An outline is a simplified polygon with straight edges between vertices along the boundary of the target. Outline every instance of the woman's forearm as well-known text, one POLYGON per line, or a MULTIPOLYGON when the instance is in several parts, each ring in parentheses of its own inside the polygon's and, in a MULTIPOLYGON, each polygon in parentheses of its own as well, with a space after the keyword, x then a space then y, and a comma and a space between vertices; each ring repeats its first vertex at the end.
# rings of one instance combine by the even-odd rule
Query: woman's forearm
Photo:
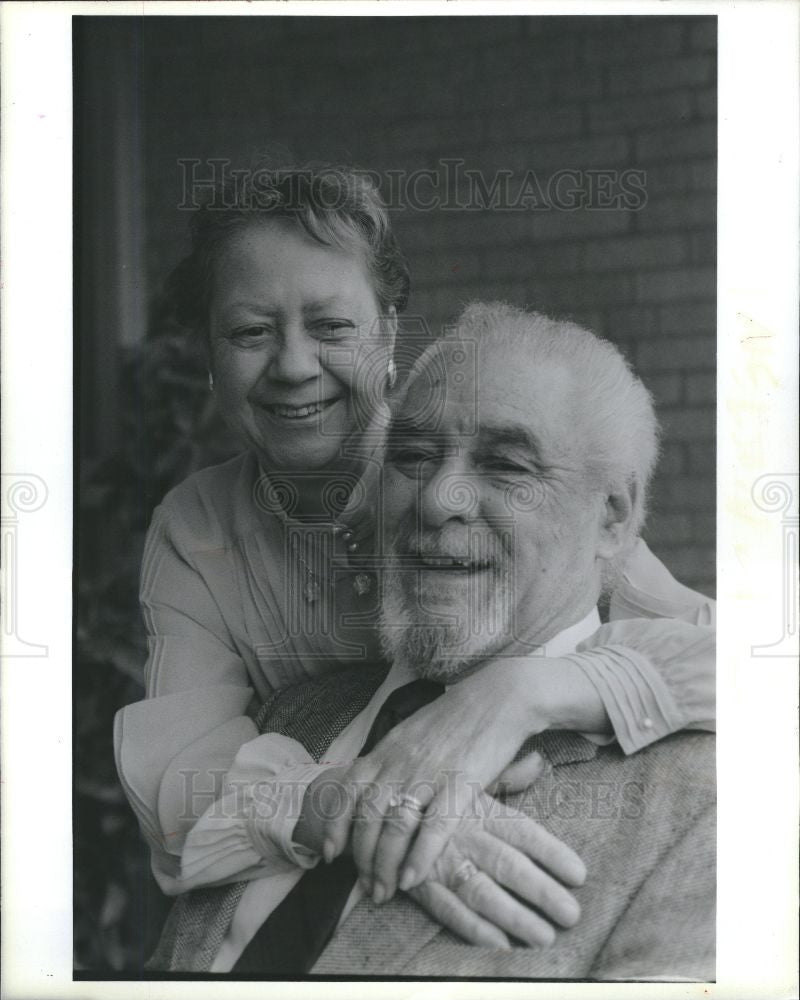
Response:
POLYGON ((608 734, 612 732, 611 722, 605 706, 596 688, 582 670, 567 658, 532 657, 513 658, 498 662, 508 675, 511 682, 505 697, 517 701, 519 711, 512 714, 521 722, 521 735, 524 739, 548 729, 560 729, 597 734, 608 734))
POLYGON ((567 658, 544 658, 534 667, 535 687, 544 703, 544 713, 549 723, 549 728, 596 734, 608 734, 612 732, 612 725, 605 705, 596 688, 585 674, 577 665, 567 658))

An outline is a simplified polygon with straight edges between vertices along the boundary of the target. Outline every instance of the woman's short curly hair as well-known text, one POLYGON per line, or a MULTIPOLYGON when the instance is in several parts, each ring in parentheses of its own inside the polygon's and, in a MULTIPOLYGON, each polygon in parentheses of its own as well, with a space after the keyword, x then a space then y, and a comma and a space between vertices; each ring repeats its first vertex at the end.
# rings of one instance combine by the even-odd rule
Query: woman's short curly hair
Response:
POLYGON ((167 282, 166 292, 177 319, 182 325, 197 330, 206 330, 215 264, 221 249, 231 234, 260 219, 288 220, 321 245, 353 253, 363 253, 381 310, 388 310, 392 305, 399 312, 406 306, 410 283, 408 267, 395 239, 387 208, 380 195, 374 180, 368 173, 350 167, 322 164, 275 166, 263 161, 247 171, 231 172, 230 178, 194 214, 190 223, 192 251, 172 272, 167 282))

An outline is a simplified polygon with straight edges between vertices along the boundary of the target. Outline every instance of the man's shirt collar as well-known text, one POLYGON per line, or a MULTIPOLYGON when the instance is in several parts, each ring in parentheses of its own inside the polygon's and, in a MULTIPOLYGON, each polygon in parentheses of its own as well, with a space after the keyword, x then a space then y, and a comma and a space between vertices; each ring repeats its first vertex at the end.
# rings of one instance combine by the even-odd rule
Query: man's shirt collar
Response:
MULTIPOLYGON (((599 629, 601 625, 599 614, 595 606, 583 619, 561 631, 542 645, 531 649, 528 655, 532 657, 545 657, 554 658, 566 655, 575 651, 578 645, 599 629)), ((407 665, 394 664, 374 698, 384 700, 395 689, 418 678, 412 667, 407 665)))

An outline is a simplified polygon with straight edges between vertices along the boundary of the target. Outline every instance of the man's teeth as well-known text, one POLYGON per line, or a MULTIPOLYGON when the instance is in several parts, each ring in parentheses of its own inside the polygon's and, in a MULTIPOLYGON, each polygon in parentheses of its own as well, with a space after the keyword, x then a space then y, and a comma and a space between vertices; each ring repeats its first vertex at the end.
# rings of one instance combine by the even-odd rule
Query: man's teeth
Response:
POLYGON ((485 568, 489 565, 484 561, 474 561, 466 557, 428 556, 422 556, 421 559, 424 565, 432 568, 453 569, 464 569, 475 570, 485 568))
POLYGON ((335 400, 329 400, 319 403, 315 403, 300 407, 295 407, 273 404, 267 408, 276 415, 284 418, 293 419, 303 418, 321 412, 329 407, 335 400))

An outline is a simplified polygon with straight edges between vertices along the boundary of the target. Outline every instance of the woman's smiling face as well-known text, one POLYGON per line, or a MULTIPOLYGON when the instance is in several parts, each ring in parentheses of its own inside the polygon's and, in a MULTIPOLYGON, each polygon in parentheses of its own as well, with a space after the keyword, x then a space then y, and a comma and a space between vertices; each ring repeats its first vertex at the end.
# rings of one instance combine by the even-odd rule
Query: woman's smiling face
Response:
POLYGON ((363 429, 380 405, 393 346, 396 320, 394 310, 381 322, 380 308, 363 256, 321 246, 290 222, 272 220, 254 222, 228 238, 215 265, 209 316, 209 337, 214 388, 220 411, 227 424, 255 450, 266 469, 272 472, 317 471, 335 465, 344 439, 363 429))

